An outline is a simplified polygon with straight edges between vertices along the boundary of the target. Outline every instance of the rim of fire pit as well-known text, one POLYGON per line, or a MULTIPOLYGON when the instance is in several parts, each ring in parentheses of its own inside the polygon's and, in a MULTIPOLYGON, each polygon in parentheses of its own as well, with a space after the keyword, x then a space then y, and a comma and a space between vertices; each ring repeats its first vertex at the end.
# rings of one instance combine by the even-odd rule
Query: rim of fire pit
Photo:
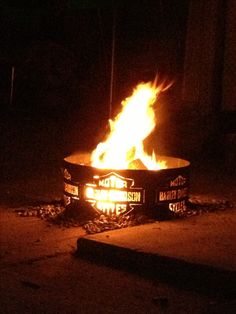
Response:
POLYGON ((181 158, 169 156, 159 155, 157 155, 157 160, 162 161, 162 160, 166 162, 166 168, 165 168, 158 170, 128 169, 127 168, 123 169, 117 169, 103 168, 105 169, 93 167, 90 163, 90 161, 91 153, 87 152, 76 152, 64 158, 64 162, 72 164, 76 166, 76 165, 94 168, 94 169, 105 170, 109 171, 110 170, 122 171, 126 170, 133 171, 146 171, 157 172, 165 170, 170 169, 184 168, 190 166, 190 162, 187 160, 181 158))
POLYGON ((91 166, 90 161, 91 153, 85 152, 77 152, 64 158, 64 199, 67 206, 71 204, 79 207, 79 200, 84 200, 91 203, 99 211, 103 213, 111 210, 116 212, 117 215, 126 213, 138 209, 151 212, 168 211, 176 212, 185 209, 188 196, 189 174, 190 162, 180 158, 165 156, 157 156, 158 160, 164 160, 167 167, 159 170, 137 169, 102 169, 91 166), (123 198, 111 200, 109 194, 117 196, 114 191, 121 193, 123 198), (117 177, 121 186, 114 186, 111 180, 115 180, 117 177), (86 194, 87 189, 89 189, 89 194, 86 194))

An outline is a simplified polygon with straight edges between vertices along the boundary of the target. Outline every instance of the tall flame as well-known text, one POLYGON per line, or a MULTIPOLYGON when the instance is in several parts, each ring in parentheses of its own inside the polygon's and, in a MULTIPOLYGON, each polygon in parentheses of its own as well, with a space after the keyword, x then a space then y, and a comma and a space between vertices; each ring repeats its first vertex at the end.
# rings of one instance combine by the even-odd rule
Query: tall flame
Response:
POLYGON ((110 128, 110 132, 107 137, 106 141, 99 143, 96 148, 92 153, 91 158, 91 165, 98 168, 115 169, 143 169, 156 170, 165 168, 165 163, 157 161, 154 151, 151 156, 144 152, 143 140, 155 129, 156 121, 153 106, 157 99, 158 95, 170 86, 164 87, 163 84, 156 86, 156 83, 147 82, 137 85, 131 96, 122 101, 122 111, 116 116, 114 120, 109 120, 110 128))

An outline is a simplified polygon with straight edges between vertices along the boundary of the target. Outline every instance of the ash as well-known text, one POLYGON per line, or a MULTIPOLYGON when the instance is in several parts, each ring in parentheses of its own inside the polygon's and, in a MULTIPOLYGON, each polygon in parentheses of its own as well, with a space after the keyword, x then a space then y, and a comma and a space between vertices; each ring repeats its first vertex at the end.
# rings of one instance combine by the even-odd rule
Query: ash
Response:
POLYGON ((98 218, 96 218, 87 222, 83 227, 86 231, 88 234, 99 233, 105 231, 118 229, 148 223, 154 222, 155 221, 147 216, 141 214, 123 215, 118 216, 112 215, 110 216, 101 214, 98 218))
POLYGON ((49 225, 54 224, 64 227, 82 227, 89 234, 99 233, 101 232, 123 228, 160 221, 174 219, 181 219, 210 212, 229 209, 235 207, 235 203, 228 200, 220 199, 214 199, 202 196, 193 195, 189 198, 185 210, 176 213, 169 211, 159 211, 156 209, 147 214, 145 210, 141 211, 133 211, 128 214, 118 215, 120 216, 100 214, 94 210, 94 209, 91 205, 84 201, 76 204, 65 207, 62 201, 55 201, 45 204, 46 203, 29 205, 13 210, 21 217, 35 217, 47 221, 49 225))

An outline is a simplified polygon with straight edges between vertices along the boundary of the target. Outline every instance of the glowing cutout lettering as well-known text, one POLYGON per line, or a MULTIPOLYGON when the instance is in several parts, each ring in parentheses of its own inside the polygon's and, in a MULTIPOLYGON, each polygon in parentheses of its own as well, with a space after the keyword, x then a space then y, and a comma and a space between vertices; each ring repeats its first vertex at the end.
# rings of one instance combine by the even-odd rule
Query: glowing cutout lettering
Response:
POLYGON ((143 204, 144 200, 144 190, 141 188, 133 188, 134 183, 134 179, 125 178, 113 172, 103 176, 94 176, 94 183, 90 184, 86 184, 84 191, 84 195, 85 199, 91 203, 96 209, 104 213, 108 214, 112 214, 119 215, 122 213, 126 213, 132 210, 134 206, 143 204))

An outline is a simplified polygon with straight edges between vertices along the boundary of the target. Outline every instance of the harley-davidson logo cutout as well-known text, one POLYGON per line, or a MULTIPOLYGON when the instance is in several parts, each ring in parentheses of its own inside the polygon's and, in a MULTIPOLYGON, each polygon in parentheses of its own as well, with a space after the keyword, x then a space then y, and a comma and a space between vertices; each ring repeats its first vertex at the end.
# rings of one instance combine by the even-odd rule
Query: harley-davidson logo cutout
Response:
POLYGON ((134 206, 142 205, 144 202, 145 192, 143 188, 138 188, 134 187, 135 183, 133 179, 123 177, 113 172, 109 173, 109 174, 101 176, 94 176, 94 182, 91 184, 86 184, 84 188, 84 193, 85 199, 91 203, 95 209, 106 214, 113 214, 118 215, 122 214, 127 213, 134 209, 134 206))

